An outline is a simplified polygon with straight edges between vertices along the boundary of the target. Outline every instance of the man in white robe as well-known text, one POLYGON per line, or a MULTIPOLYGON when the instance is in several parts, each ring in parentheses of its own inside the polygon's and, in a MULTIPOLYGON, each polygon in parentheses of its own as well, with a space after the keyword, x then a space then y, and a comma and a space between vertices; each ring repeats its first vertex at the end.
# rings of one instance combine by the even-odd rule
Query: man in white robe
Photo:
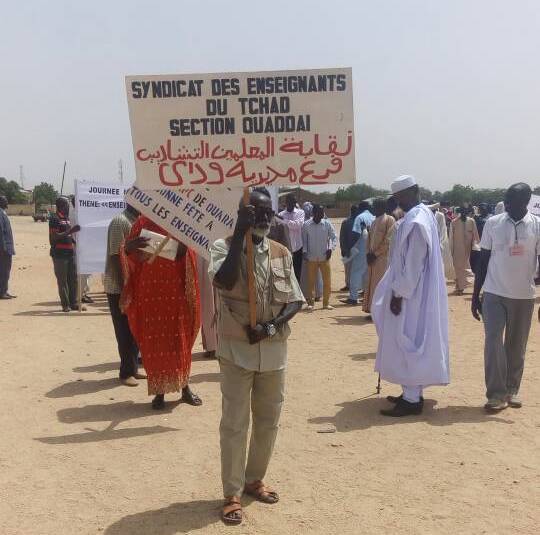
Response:
POLYGON ((444 385, 449 384, 448 304, 443 264, 436 220, 430 209, 420 203, 419 187, 413 177, 407 175, 398 178, 392 184, 392 193, 406 214, 396 229, 388 269, 376 289, 372 306, 372 315, 379 338, 375 368, 384 380, 402 385, 403 394, 386 398, 395 405, 391 410, 381 410, 382 415, 398 417, 421 413, 423 409, 423 388, 434 385, 444 385))

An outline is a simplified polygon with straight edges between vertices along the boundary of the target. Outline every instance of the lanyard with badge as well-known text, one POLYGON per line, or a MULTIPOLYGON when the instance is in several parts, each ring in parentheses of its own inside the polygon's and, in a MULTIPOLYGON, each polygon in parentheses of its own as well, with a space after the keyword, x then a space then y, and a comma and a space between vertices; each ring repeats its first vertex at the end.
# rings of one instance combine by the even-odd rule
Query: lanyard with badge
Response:
POLYGON ((516 256, 522 256, 525 254, 525 250, 524 245, 519 243, 518 232, 517 227, 524 222, 522 220, 516 223, 512 220, 511 221, 514 227, 514 244, 510 246, 509 250, 509 254, 511 257, 516 256))

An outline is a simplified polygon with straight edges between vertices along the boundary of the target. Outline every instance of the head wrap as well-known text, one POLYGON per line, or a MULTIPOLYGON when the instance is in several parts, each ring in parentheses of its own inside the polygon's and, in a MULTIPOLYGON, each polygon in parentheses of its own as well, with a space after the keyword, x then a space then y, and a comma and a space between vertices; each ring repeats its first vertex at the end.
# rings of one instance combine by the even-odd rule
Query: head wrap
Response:
POLYGON ((504 203, 505 202, 501 201, 497 203, 497 204, 494 211, 495 215, 497 215, 503 213, 505 210, 504 203))

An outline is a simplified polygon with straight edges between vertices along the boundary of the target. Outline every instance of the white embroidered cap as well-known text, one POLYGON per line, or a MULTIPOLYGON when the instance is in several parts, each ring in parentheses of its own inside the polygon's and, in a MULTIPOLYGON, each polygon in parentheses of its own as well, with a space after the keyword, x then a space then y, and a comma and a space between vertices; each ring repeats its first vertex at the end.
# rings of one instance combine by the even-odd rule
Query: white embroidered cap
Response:
POLYGON ((410 175, 402 175, 394 180, 391 185, 392 194, 402 191, 411 187, 417 184, 417 183, 414 177, 410 175))

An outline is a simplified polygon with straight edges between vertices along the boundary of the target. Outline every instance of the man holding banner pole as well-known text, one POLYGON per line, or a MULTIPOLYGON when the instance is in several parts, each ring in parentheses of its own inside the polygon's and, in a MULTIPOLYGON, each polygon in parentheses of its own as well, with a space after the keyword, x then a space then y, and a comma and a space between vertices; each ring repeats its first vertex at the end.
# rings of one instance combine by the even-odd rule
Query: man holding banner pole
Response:
POLYGON ((218 355, 221 369, 222 412, 220 428, 222 478, 225 501, 222 518, 225 523, 238 524, 242 521, 241 495, 246 493, 267 504, 277 503, 279 495, 263 482, 274 446, 284 395, 285 370, 287 354, 286 341, 290 332, 288 322, 302 308, 303 296, 295 276, 291 254, 285 247, 267 238, 273 214, 271 200, 263 193, 254 190, 249 197, 249 204, 241 204, 232 238, 218 240, 212 245, 209 273, 219 293, 218 328, 218 355), (246 236, 252 235, 256 302, 256 325, 251 327, 247 269, 246 236), (249 451, 246 458, 250 411, 253 420, 249 451))

